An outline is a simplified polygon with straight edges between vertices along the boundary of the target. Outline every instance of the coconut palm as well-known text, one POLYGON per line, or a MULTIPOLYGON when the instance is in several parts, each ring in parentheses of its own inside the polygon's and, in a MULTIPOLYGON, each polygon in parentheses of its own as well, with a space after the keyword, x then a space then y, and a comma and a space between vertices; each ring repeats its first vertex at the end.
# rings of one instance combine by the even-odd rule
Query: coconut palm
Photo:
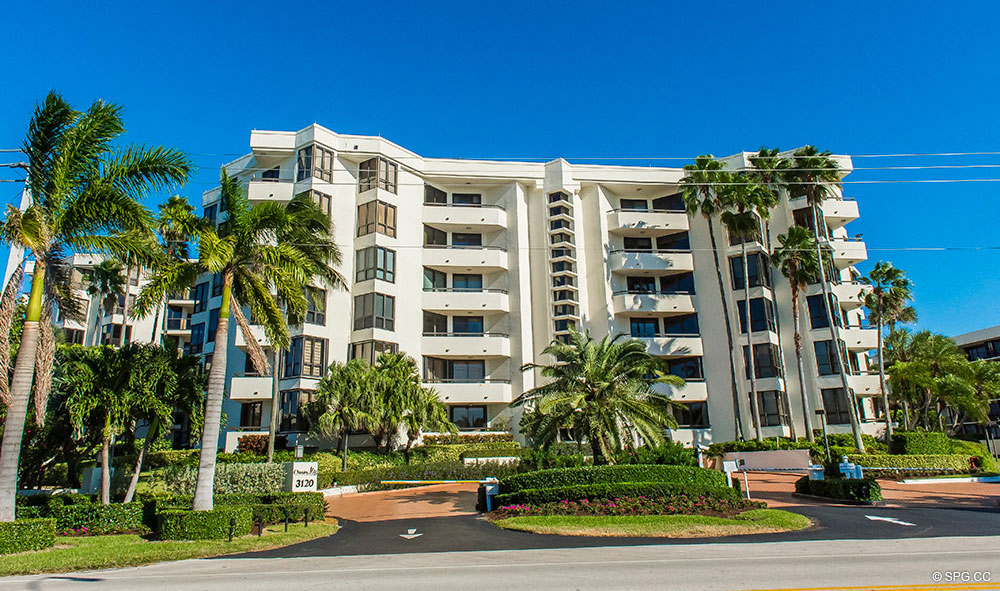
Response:
POLYGON ((886 387, 883 342, 883 329, 889 321, 895 322, 904 316, 908 321, 911 311, 915 321, 915 314, 912 307, 907 306, 905 302, 912 301, 912 283, 905 275, 904 271, 893 266, 891 262, 879 261, 868 275, 860 280, 873 288, 864 296, 864 303, 869 312, 869 321, 875 320, 878 332, 878 361, 880 390, 885 411, 886 441, 891 443, 893 430, 890 408, 889 394, 886 387))
POLYGON ((88 284, 87 294, 96 299, 95 326, 95 338, 100 340, 102 317, 112 315, 117 307, 120 298, 125 298, 127 279, 123 272, 123 267, 119 261, 112 259, 106 259, 86 274, 85 280, 88 284))
POLYGON ((815 237, 808 228, 792 225, 786 233, 778 236, 779 247, 775 249, 772 255, 772 262, 789 282, 791 291, 791 307, 793 319, 793 340, 796 358, 796 364, 806 432, 809 442, 814 441, 811 415, 812 411, 804 379, 805 372, 803 367, 801 325, 800 320, 800 292, 808 285, 814 282, 819 274, 819 260, 816 256, 814 247, 815 237))
POLYGON ((985 416, 988 400, 979 399, 975 395, 977 388, 972 366, 964 354, 950 338, 922 330, 908 339, 898 338, 893 353, 897 360, 889 367, 890 381, 894 391, 914 402, 914 420, 922 424, 925 429, 944 428, 941 421, 942 411, 949 407, 955 412, 962 412, 981 419, 985 416))
MULTIPOLYGON (((783 175, 790 198, 804 196, 811 209, 813 228, 817 238, 815 249, 818 260, 825 261, 819 238, 827 237, 826 224, 820 209, 824 200, 838 197, 836 189, 841 186, 840 170, 829 151, 819 152, 814 146, 806 146, 794 152, 792 158, 792 166, 783 175)), ((833 315, 830 288, 826 275, 826 262, 819 265, 821 287, 823 291, 823 303, 828 316, 833 343, 834 354, 843 389, 848 401, 848 408, 855 445, 861 453, 865 452, 856 405, 856 401, 849 384, 840 345, 839 331, 833 315)))
POLYGON ((689 215, 701 214, 707 220, 721 303, 730 353, 729 371, 731 380, 731 389, 734 407, 734 416, 736 436, 742 438, 744 432, 742 418, 742 405, 737 384, 735 362, 732 356, 735 349, 733 333, 728 303, 725 296, 723 277, 715 231, 714 220, 729 207, 728 194, 724 189, 732 180, 732 175, 724 169, 724 164, 710 155, 697 156, 695 163, 684 166, 685 174, 683 180, 682 197, 689 215))
POLYGON ((432 389, 422 387, 414 391, 408 403, 403 422, 407 435, 407 441, 403 452, 408 456, 410 451, 422 432, 428 431, 439 432, 458 433, 458 427, 449 419, 447 406, 441 401, 436 392, 432 389))
POLYGON ((543 414, 555 412, 564 420, 549 424, 554 430, 568 425, 563 421, 574 414, 572 425, 581 429, 590 444, 595 464, 609 463, 625 443, 631 444, 636 436, 650 446, 662 443, 666 429, 677 427, 673 413, 674 403, 665 395, 654 391, 653 384, 665 384, 678 388, 683 387, 684 379, 663 373, 663 360, 648 353, 643 342, 626 338, 623 334, 603 337, 599 342, 589 334, 571 331, 569 342, 554 341, 541 352, 556 361, 549 365, 528 363, 521 370, 540 370, 541 375, 549 379, 547 383, 522 394, 511 405, 518 406, 529 404, 543 414))
POLYGON ((202 228, 198 235, 198 259, 194 261, 179 260, 162 264, 141 292, 135 306, 137 315, 146 315, 170 293, 183 289, 205 272, 222 276, 223 287, 211 369, 208 380, 199 468, 193 510, 211 510, 213 506, 213 487, 226 373, 230 313, 234 317, 247 343, 247 354, 259 375, 269 375, 268 362, 262 347, 253 336, 241 308, 248 305, 254 318, 261 324, 272 347, 285 350, 289 343, 288 325, 274 294, 285 304, 289 317, 297 318, 304 315, 307 303, 305 293, 308 283, 316 278, 329 282, 340 276, 333 267, 340 262, 340 252, 332 237, 329 218, 314 205, 307 193, 295 196, 287 206, 271 201, 251 206, 240 183, 223 169, 220 181, 220 197, 229 212, 229 232, 223 236, 215 228, 202 228))
MULTIPOLYGON (((183 197, 175 195, 159 206, 159 212, 153 223, 154 230, 158 237, 158 242, 156 246, 161 256, 154 261, 154 265, 168 266, 173 262, 187 259, 189 255, 189 243, 195 238, 202 228, 207 227, 204 219, 195 214, 195 208, 183 197)), ((159 324, 162 306, 157 305, 155 309, 155 314, 153 322, 153 334, 154 338, 159 324)))
POLYGON ((310 433, 330 438, 337 437, 342 460, 342 470, 347 471, 348 437, 350 432, 362 428, 369 423, 369 398, 377 378, 374 369, 364 359, 352 359, 345 364, 333 363, 319 383, 312 402, 307 407, 308 414, 312 417, 310 421, 310 433))
POLYGON ((64 261, 73 252, 97 253, 122 259, 145 251, 134 237, 148 231, 149 215, 138 201, 149 193, 186 180, 191 167, 184 154, 167 148, 128 147, 115 150, 114 141, 124 133, 120 107, 98 100, 85 112, 76 111, 54 91, 34 111, 23 147, 28 163, 26 190, 32 200, 23 212, 10 206, 0 230, 0 240, 35 262, 22 338, 10 387, 10 399, 0 451, 0 522, 13 520, 19 456, 27 405, 34 385, 36 408, 43 407, 50 385, 54 343, 50 317, 42 313, 56 305, 70 318, 80 318, 80 306, 72 291, 72 270, 64 261))

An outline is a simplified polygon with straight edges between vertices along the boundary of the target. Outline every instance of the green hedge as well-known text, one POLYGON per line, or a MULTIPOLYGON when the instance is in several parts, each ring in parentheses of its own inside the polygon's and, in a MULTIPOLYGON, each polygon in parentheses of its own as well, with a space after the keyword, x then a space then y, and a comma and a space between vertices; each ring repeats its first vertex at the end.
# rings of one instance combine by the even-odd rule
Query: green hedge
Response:
POLYGON ((797 493, 814 495, 833 499, 844 500, 874 501, 882 499, 881 489, 879 484, 873 479, 868 478, 862 479, 843 479, 809 480, 808 476, 804 476, 795 482, 795 489, 797 493))
POLYGON ((612 466, 589 466, 544 470, 519 474, 502 479, 500 485, 501 492, 507 494, 523 490, 605 483, 630 482, 664 482, 677 484, 710 487, 722 487, 726 486, 724 473, 696 467, 660 465, 614 465, 612 466))
POLYGON ((866 468, 885 468, 864 470, 865 476, 880 477, 907 477, 962 473, 968 473, 972 471, 970 456, 954 454, 944 455, 850 455, 847 459, 866 468), (905 470, 896 470, 892 468, 909 468, 905 470))
POLYGON ((737 490, 729 487, 709 486, 660 482, 619 482, 543 488, 539 489, 524 489, 511 493, 496 495, 494 505, 499 506, 515 504, 535 504, 562 501, 575 501, 583 499, 600 500, 633 497, 666 497, 684 494, 693 497, 702 496, 722 500, 734 500, 740 498, 737 490))
POLYGON ((252 508, 244 506, 220 506, 211 511, 167 510, 158 513, 158 534, 160 539, 167 540, 185 540, 224 539, 228 538, 231 520, 235 519, 234 537, 244 536, 250 533, 252 525, 252 508))
MULTIPOLYGON (((218 494, 241 493, 271 493, 280 491, 284 481, 284 470, 282 464, 272 463, 225 463, 217 464, 214 481, 214 491, 218 494)), ((169 489, 176 494, 193 494, 197 479, 198 467, 180 465, 167 468, 164 474, 169 489)))
POLYGON ((426 445, 415 450, 415 454, 428 463, 459 461, 462 455, 466 453, 488 452, 495 453, 522 449, 518 443, 511 441, 494 441, 492 442, 484 442, 438 445, 426 445))
POLYGON ((56 535, 55 531, 56 523, 54 519, 37 518, 39 519, 21 519, 11 522, 0 522, 0 554, 5 554, 46 549, 54 545, 56 535))
POLYGON ((944 433, 936 432, 910 431, 896 431, 892 439, 892 452, 896 454, 917 455, 942 455, 951 453, 950 439, 944 433))
POLYGON ((424 446, 444 444, 461 444, 491 442, 511 442, 515 439, 511 433, 477 433, 455 434, 429 434, 424 436, 422 442, 424 446))
POLYGON ((503 464, 496 462, 484 462, 466 465, 460 461, 452 462, 404 465, 378 469, 341 472, 335 473, 334 478, 338 485, 356 485, 368 490, 390 487, 390 485, 380 485, 381 480, 480 480, 488 477, 503 478, 517 473, 518 467, 514 464, 503 464))
POLYGON ((146 530, 143 517, 143 503, 137 502, 104 505, 92 503, 87 504, 49 505, 46 517, 55 518, 57 531, 64 533, 71 533, 93 535, 132 532, 141 532, 146 530))
POLYGON ((519 458, 527 456, 536 451, 529 448, 501 448, 503 449, 485 450, 480 450, 466 451, 460 454, 460 460, 471 459, 487 458, 510 457, 515 457, 519 458))
MULTIPOLYGON (((276 523, 284 520, 286 510, 291 520, 296 522, 304 520, 306 508, 308 508, 310 521, 324 519, 326 506, 323 492, 281 492, 265 494, 223 494, 214 496, 215 508, 239 506, 249 507, 252 511, 252 519, 254 523, 262 521, 266 524, 276 523)), ((156 526, 156 515, 165 511, 188 510, 192 507, 193 495, 159 495, 146 498, 145 509, 146 523, 156 526)))

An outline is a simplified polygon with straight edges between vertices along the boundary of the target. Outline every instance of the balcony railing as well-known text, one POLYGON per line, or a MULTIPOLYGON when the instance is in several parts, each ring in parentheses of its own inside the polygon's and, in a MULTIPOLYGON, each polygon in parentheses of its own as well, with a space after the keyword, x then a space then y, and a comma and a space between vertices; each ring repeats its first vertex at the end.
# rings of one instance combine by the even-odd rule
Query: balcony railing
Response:
POLYGON ((654 333, 652 334, 632 334, 631 338, 700 338, 700 333, 654 333))
POLYGON ((652 290, 630 289, 620 290, 612 292, 614 296, 625 295, 693 295, 696 293, 692 290, 652 290))
POLYGON ((189 330, 189 318, 167 318, 165 321, 165 329, 169 331, 172 330, 189 330))
POLYGON ((493 209, 502 210, 506 210, 502 206, 490 204, 473 204, 451 203, 431 203, 425 202, 424 205, 434 207, 448 207, 471 208, 493 209))
POLYGON ((458 383, 481 384, 497 383, 500 384, 507 384, 511 383, 511 379, 483 378, 430 378, 428 379, 422 379, 423 383, 458 383))
POLYGON ((271 177, 265 177, 262 175, 252 175, 250 180, 254 182, 260 182, 291 183, 295 182, 293 178, 271 177))
POLYGON ((484 289, 468 288, 428 288, 424 287, 423 292, 436 292, 459 293, 490 293, 507 294, 508 290, 502 289, 488 288, 484 289))
POLYGON ((625 208, 616 208, 609 211, 612 213, 626 212, 631 213, 686 213, 686 209, 682 207, 675 209, 647 209, 625 208))
POLYGON ((439 249, 472 250, 492 250, 506 252, 506 248, 499 246, 473 245, 442 245, 426 244, 422 247, 429 249, 439 249))
POLYGON ((633 249, 624 248, 620 249, 612 249, 609 251, 611 254, 624 253, 632 254, 633 253, 658 254, 690 254, 692 249, 640 249, 632 248, 633 249))
POLYGON ((428 337, 493 337, 508 338, 509 334, 505 333, 489 332, 423 332, 423 336, 428 337))

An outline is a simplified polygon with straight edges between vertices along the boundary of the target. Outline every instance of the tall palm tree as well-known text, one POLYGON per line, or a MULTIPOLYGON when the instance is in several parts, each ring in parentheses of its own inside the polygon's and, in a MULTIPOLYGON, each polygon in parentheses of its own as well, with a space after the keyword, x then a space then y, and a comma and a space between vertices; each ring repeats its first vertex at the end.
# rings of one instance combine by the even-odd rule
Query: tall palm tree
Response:
POLYGON ((313 204, 308 194, 297 195, 287 206, 274 202, 265 202, 251 206, 240 183, 223 169, 220 180, 220 196, 229 212, 229 233, 222 237, 215 228, 201 228, 198 238, 198 260, 192 261, 180 260, 163 264, 142 290, 135 306, 137 315, 146 315, 170 293, 191 285, 199 274, 214 273, 222 277, 223 285, 218 327, 215 338, 212 369, 209 374, 198 476, 193 505, 193 510, 211 510, 213 506, 213 489, 223 397, 225 389, 230 313, 234 317, 247 343, 247 354, 259 375, 268 375, 268 362, 262 347, 251 334, 250 325, 242 311, 242 306, 248 305, 254 318, 259 320, 272 347, 286 349, 289 342, 288 325, 272 291, 283 301, 290 317, 302 317, 306 308, 305 288, 314 277, 329 280, 340 276, 333 267, 340 261, 340 252, 331 235, 329 218, 313 204))
POLYGON ((823 301, 829 320, 835 358, 847 403, 855 445, 862 454, 866 451, 862 438, 855 397, 850 387, 844 360, 841 350, 838 326, 831 308, 831 294, 826 272, 826 266, 819 238, 826 237, 826 223, 821 213, 821 205, 825 199, 837 198, 836 188, 841 186, 839 167, 832 158, 829 151, 819 152, 815 147, 806 145, 793 153, 791 169, 784 175, 790 197, 804 196, 811 210, 814 231, 817 237, 816 246, 817 259, 821 261, 820 268, 820 281, 824 296, 823 301))
POLYGON ((10 387, 10 399, 0 451, 0 521, 13 521, 19 457, 27 405, 34 384, 36 401, 47 398, 55 342, 45 336, 51 333, 51 319, 42 314, 55 303, 69 318, 80 318, 80 307, 71 289, 72 271, 63 260, 72 252, 89 252, 124 258, 144 251, 133 237, 148 230, 149 214, 138 201, 150 192, 186 181, 191 168, 188 159, 181 153, 168 148, 114 147, 115 140, 124 133, 120 107, 99 100, 83 113, 75 110, 54 91, 37 106, 30 121, 23 149, 28 161, 26 188, 32 201, 23 212, 11 206, 0 229, 0 240, 35 261, 21 342, 10 387), (36 364, 39 376, 36 384, 36 364))
POLYGON ((407 440, 404 451, 407 456, 422 432, 426 431, 458 433, 458 427, 449 419, 447 406, 439 398, 437 392, 432 389, 422 387, 413 392, 413 396, 409 400, 403 421, 407 435, 407 440))
POLYGON ((886 431, 885 435, 887 443, 892 441, 893 429, 890 408, 889 394, 886 387, 883 344, 883 330, 888 320, 897 321, 905 309, 914 310, 905 303, 912 300, 912 282, 905 276, 905 271, 893 266, 891 262, 879 261, 868 275, 860 280, 873 287, 864 297, 864 303, 869 312, 869 321, 873 317, 876 322, 878 334, 877 348, 880 391, 885 412, 886 431))
MULTIPOLYGON (((568 343, 554 341, 541 353, 555 359, 554 363, 547 365, 531 363, 524 365, 522 371, 539 369, 548 382, 520 395, 511 406, 534 405, 542 415, 552 411, 564 415, 567 408, 570 416, 576 415, 572 425, 581 428, 591 447, 595 465, 613 462, 613 454, 637 436, 647 444, 653 445, 662 443, 666 429, 677 427, 673 412, 674 403, 665 395, 654 391, 653 385, 660 383, 679 388, 684 386, 683 378, 663 373, 664 360, 648 353, 645 344, 638 340, 624 339, 625 335, 607 336, 598 341, 589 335, 572 330, 568 343)), ((555 424, 556 428, 567 426, 555 424)))
MULTIPOLYGON (((205 220, 197 215, 194 208, 184 197, 175 195, 159 205, 159 212, 153 223, 154 229, 159 238, 158 247, 162 255, 158 260, 167 264, 180 260, 186 260, 189 255, 189 244, 206 225, 205 220)), ((156 306, 153 324, 153 337, 155 338, 159 323, 162 306, 156 306)))
POLYGON ((309 403, 308 412, 311 417, 310 430, 313 434, 330 438, 337 437, 342 460, 342 470, 347 471, 348 441, 349 433, 368 424, 370 420, 369 414, 370 406, 368 402, 376 377, 374 369, 364 359, 352 359, 345 364, 337 363, 331 364, 326 375, 319 382, 313 402, 309 403))
POLYGON ((815 235, 807 228, 794 225, 789 227, 786 234, 779 235, 777 239, 780 245, 772 254, 772 262, 789 282, 791 291, 791 304, 793 319, 793 340, 796 358, 797 371, 806 432, 809 441, 813 442, 815 437, 813 431, 810 406, 804 376, 800 314, 800 292, 808 285, 814 282, 819 274, 819 261, 815 253, 815 235))
POLYGON ((730 354, 729 369, 734 410, 734 424, 737 438, 742 439, 744 435, 741 398, 736 377, 736 363, 733 357, 735 349, 733 332, 728 303, 725 294, 723 277, 715 231, 714 219, 729 207, 728 194, 724 189, 732 180, 732 175, 724 169, 724 164, 710 155, 697 156, 695 163, 684 166, 685 174, 683 181, 682 197, 689 215, 701 214, 707 220, 719 292, 723 313, 730 354))
POLYGON ((375 441, 376 451, 389 451, 400 426, 404 421, 406 415, 421 388, 420 378, 416 363, 412 358, 402 353, 383 353, 377 359, 374 368, 377 378, 371 393, 372 400, 369 405, 369 422, 366 426, 375 441))
POLYGON ((87 293, 92 297, 96 297, 95 330, 95 338, 99 340, 94 345, 100 344, 100 340, 102 324, 102 317, 112 315, 121 297, 126 297, 126 288, 127 280, 124 274, 122 265, 116 259, 105 259, 86 274, 85 280, 88 284, 87 293))

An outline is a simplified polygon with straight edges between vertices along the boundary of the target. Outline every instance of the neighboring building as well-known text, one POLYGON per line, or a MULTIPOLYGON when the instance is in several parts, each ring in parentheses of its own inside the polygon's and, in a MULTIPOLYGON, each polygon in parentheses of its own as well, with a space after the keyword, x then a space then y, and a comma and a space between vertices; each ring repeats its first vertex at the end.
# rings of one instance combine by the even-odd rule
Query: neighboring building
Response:
MULTIPOLYGON (((728 345, 707 221, 686 213, 679 193, 683 169, 572 164, 560 159, 544 163, 424 158, 380 137, 341 135, 314 124, 297 132, 251 131, 249 154, 225 165, 229 173, 246 183, 250 202, 285 201, 306 192, 331 215, 344 260, 340 270, 349 283, 347 290, 318 292, 325 306, 314 306, 302 326, 292 328, 292 342, 280 369, 280 431, 296 442, 303 427, 301 412, 329 363, 357 357, 373 360, 383 351, 403 351, 418 361, 425 385, 436 389, 460 429, 484 429, 497 420, 518 424, 507 404, 542 379, 534 372, 521 372, 552 340, 565 338, 573 326, 596 335, 624 333, 644 341, 651 352, 668 360, 670 371, 687 379, 688 386, 670 394, 685 406, 672 437, 688 444, 735 439, 735 414, 741 415, 747 439, 753 437, 748 379, 744 378, 746 335, 734 335, 737 351, 728 345), (738 363, 739 405, 734 407, 728 365, 738 363)), ((803 353, 810 413, 825 406, 830 432, 849 432, 848 401, 856 400, 867 433, 878 430, 872 398, 878 395, 878 376, 867 374, 867 352, 876 347, 876 330, 865 327, 856 264, 867 258, 865 243, 849 237, 845 225, 859 217, 857 202, 837 197, 824 202, 822 234, 834 253, 830 270, 835 327, 826 316, 820 284, 808 286, 802 298, 803 353), (834 330, 850 363, 852 397, 845 395, 835 365, 834 330)), ((792 224, 812 225, 804 198, 781 202, 762 236, 749 243, 750 314, 761 418, 765 435, 804 435, 803 410, 796 371, 788 282, 770 265, 763 239, 772 242, 792 224)), ((255 375, 244 354, 245 338, 237 327, 230 330, 227 449, 233 447, 241 431, 268 430, 272 379, 255 375)), ((219 279, 205 275, 171 313, 185 333, 185 351, 211 361, 221 290, 219 279)), ((734 330, 740 330, 743 275, 739 244, 715 223, 724 287, 734 330)), ((225 225, 217 188, 203 194, 205 217, 225 225)), ((746 167, 748 153, 725 159, 731 168, 746 167)), ((849 157, 836 157, 846 173, 852 169, 849 157)), ((264 332, 255 326, 255 337, 267 348, 264 332)))
MULTIPOLYGON (((1000 361, 1000 325, 955 336, 951 339, 964 351, 970 361, 982 360, 991 361, 1000 361)), ((978 423, 970 422, 962 423, 960 432, 977 435, 990 441, 992 451, 996 454, 1000 454, 1000 446, 994 441, 1000 437, 1000 399, 990 401, 989 418, 989 425, 985 427, 978 423)))

